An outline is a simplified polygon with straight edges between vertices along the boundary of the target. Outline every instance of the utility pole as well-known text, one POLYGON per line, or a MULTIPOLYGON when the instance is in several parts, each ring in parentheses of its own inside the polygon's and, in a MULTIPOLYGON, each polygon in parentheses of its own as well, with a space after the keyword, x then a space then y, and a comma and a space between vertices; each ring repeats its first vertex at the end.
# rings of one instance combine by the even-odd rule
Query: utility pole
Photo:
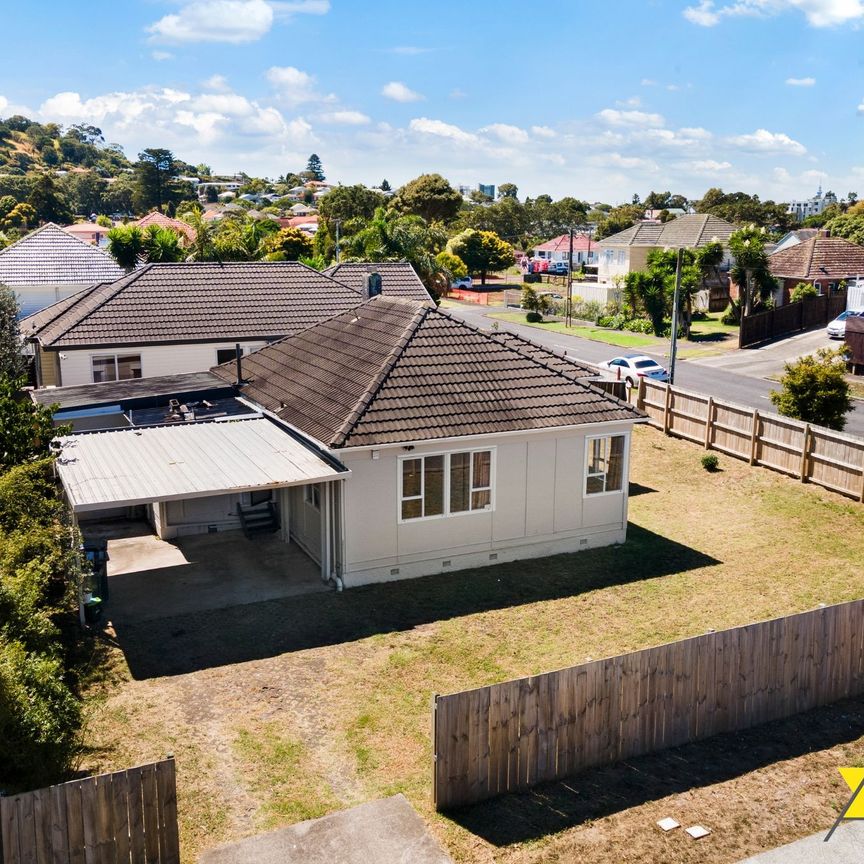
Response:
POLYGON ((340 227, 341 219, 335 219, 334 221, 336 234, 335 235, 335 260, 338 265, 340 258, 340 227))
POLYGON ((683 249, 679 248, 677 252, 675 283, 672 314, 669 383, 670 385, 674 384, 675 369, 677 350, 677 343, 679 312, 680 288, 683 257, 683 249))
POLYGON ((567 286, 566 310, 565 321, 565 327, 572 327, 572 271, 573 259, 574 229, 570 227, 569 232, 569 252, 568 263, 567 286))

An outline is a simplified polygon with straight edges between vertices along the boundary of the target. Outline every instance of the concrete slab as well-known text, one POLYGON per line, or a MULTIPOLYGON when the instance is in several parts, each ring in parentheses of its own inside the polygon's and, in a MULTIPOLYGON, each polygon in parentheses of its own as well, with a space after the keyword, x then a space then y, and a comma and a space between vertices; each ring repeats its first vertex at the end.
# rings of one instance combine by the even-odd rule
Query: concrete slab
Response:
POLYGON ((425 825, 404 796, 400 794, 392 797, 371 802, 318 819, 299 823, 289 827, 218 847, 203 854, 199 860, 200 864, 308 864, 452 864, 452 860, 429 833, 425 825))
POLYGON ((738 864, 850 864, 850 862, 864 861, 864 823, 857 821, 841 823, 828 842, 824 842, 830 826, 826 827, 824 831, 784 846, 748 858, 738 864))
POLYGON ((295 543, 285 544, 278 534, 257 536, 251 541, 238 531, 196 535, 165 541, 152 534, 147 525, 119 524, 120 528, 85 526, 85 537, 108 536, 109 599, 105 606, 105 617, 115 624, 127 622, 152 620, 206 610, 221 609, 291 596, 332 590, 321 582, 319 567, 295 543))

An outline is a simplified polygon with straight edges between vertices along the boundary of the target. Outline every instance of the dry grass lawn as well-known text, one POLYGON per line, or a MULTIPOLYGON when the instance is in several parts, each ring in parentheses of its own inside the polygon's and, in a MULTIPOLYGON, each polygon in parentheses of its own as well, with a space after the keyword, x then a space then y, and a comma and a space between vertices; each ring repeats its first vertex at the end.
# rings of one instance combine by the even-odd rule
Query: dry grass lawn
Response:
POLYGON ((633 448, 630 540, 625 546, 345 592, 289 599, 158 622, 118 635, 123 649, 109 652, 115 673, 92 694, 85 768, 104 771, 174 753, 178 764, 184 859, 191 862, 208 846, 399 791, 404 792, 458 862, 601 861, 733 862, 753 852, 820 830, 832 821, 847 794, 835 767, 864 761, 864 700, 599 771, 522 796, 512 796, 446 817, 431 812, 430 702, 433 694, 481 685, 755 620, 864 596, 862 546, 864 507, 826 491, 720 456, 721 472, 709 475, 700 468, 700 448, 640 427, 633 448), (664 836, 653 823, 663 815, 712 828, 712 836, 696 842, 679 831, 664 836))

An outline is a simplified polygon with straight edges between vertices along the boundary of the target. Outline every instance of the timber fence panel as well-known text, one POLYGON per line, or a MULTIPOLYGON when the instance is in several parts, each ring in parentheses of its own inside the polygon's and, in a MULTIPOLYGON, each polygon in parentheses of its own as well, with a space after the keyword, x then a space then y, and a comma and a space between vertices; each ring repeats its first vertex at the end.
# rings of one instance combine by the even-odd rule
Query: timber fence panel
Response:
POLYGON ((816 484, 864 502, 864 439, 805 423, 789 418, 730 403, 665 384, 641 379, 636 405, 648 415, 649 424, 670 434, 766 468, 816 484))
MULTIPOLYGON (((435 698, 434 739, 435 767, 434 800, 438 810, 460 806, 576 774, 584 770, 776 720, 864 692, 864 601, 859 600, 695 637, 543 674, 435 698)), ((4 832, 4 846, 23 843, 22 835, 4 832)), ((6 802, 0 801, 4 829, 9 819, 6 802)))
POLYGON ((0 799, 0 863, 5 864, 165 864, 179 864, 179 841, 177 819, 176 779, 174 759, 170 759, 133 769, 95 776, 0 799))

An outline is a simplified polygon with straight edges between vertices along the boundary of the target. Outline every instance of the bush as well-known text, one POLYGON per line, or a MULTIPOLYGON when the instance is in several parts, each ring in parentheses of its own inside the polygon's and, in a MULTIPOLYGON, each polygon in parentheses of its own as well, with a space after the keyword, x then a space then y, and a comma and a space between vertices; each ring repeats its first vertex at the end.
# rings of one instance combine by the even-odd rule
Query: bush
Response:
POLYGON ((719 464, 719 458, 714 454, 706 454, 701 457, 701 464, 704 469, 709 472, 714 472, 718 470, 719 464))
POLYGON ((845 346, 834 350, 823 348, 814 355, 804 356, 793 362, 785 364, 780 391, 771 391, 770 396, 771 401, 782 415, 841 431, 846 423, 846 414, 853 408, 849 385, 845 378, 846 364, 845 346))
POLYGON ((722 315, 721 322, 725 325, 733 326, 740 324, 740 308, 732 304, 730 304, 722 315))
POLYGON ((623 326, 624 330, 631 332, 647 334, 653 334, 654 330, 652 322, 647 319, 637 318, 625 322, 623 326))
POLYGON ((797 302, 802 301, 806 298, 818 296, 818 292, 813 284, 805 282, 799 282, 792 290, 790 294, 790 302, 797 302))
POLYGON ((530 311, 526 315, 526 321, 530 323, 539 323, 543 321, 543 316, 540 312, 530 311))
POLYGON ((597 325, 600 327, 622 330, 626 322, 625 316, 621 314, 611 316, 601 316, 597 318, 597 325))
POLYGON ((539 283, 542 281, 541 274, 537 273, 524 273, 523 276, 523 283, 539 283))
POLYGON ((580 298, 576 297, 573 302, 572 313, 573 317, 592 322, 597 321, 599 317, 603 314, 603 305, 597 301, 585 301, 580 298))

